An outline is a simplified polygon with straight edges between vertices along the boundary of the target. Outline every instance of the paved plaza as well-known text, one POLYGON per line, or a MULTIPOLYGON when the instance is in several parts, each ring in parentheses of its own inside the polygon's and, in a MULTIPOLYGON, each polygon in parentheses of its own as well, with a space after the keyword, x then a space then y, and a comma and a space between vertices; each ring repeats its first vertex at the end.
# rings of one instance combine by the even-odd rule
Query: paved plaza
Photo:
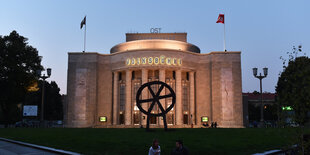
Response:
POLYGON ((12 143, 4 141, 0 141, 0 155, 55 155, 59 153, 54 153, 47 151, 46 151, 39 149, 34 148, 25 146, 12 143))

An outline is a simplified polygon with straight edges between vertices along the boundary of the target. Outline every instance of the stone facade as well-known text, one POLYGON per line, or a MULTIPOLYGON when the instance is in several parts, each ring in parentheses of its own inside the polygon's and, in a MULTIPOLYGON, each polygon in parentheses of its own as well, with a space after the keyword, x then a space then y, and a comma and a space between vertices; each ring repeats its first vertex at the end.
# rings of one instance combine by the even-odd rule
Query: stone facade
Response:
MULTIPOLYGON (((163 34, 154 39, 145 39, 137 34, 126 34, 135 40, 126 42, 115 46, 111 49, 111 54, 87 53, 75 52, 69 53, 67 88, 68 102, 66 118, 66 127, 138 127, 146 125, 146 116, 139 111, 135 104, 136 92, 139 87, 146 82, 158 80, 165 82, 173 88, 176 94, 176 103, 173 109, 167 115, 168 127, 189 127, 193 124, 194 127, 202 127, 202 117, 208 117, 209 124, 216 121, 219 127, 243 127, 243 114, 242 97, 241 74, 241 63, 240 52, 229 51, 227 52, 213 52, 206 54, 201 54, 198 47, 184 41, 172 40, 167 40, 163 34), (106 121, 100 121, 100 117, 105 117, 106 121), (161 37, 165 39, 157 39, 161 37)), ((151 127, 163 127, 163 122, 161 117, 151 119, 151 127)), ((165 108, 171 103, 167 98, 166 100, 160 101, 165 108)), ((150 97, 148 92, 142 91, 142 99, 146 99, 150 97)), ((170 38, 177 33, 168 33, 170 38)), ((157 113, 158 107, 151 111, 157 113)), ((160 95, 164 95, 168 91, 163 91, 160 95)), ((145 104, 143 108, 147 109, 149 105, 145 104)))

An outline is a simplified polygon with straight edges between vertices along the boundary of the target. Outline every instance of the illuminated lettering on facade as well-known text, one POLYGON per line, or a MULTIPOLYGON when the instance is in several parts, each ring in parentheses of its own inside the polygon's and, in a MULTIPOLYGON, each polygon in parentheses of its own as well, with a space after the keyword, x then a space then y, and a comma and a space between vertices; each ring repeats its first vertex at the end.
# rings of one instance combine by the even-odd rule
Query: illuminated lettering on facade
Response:
POLYGON ((163 55, 159 56, 161 57, 145 57, 131 58, 127 58, 125 62, 127 66, 144 65, 168 65, 181 66, 182 64, 182 59, 179 58, 167 57, 163 55))

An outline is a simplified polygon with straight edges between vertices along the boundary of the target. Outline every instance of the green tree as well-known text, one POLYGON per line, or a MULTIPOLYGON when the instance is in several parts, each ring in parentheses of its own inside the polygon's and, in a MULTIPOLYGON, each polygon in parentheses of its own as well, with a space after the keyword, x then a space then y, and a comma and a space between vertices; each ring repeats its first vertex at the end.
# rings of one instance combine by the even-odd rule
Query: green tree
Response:
POLYGON ((293 52, 289 53, 289 57, 287 67, 286 64, 286 60, 282 58, 283 62, 283 72, 280 74, 276 88, 277 98, 280 108, 284 106, 291 106, 295 113, 294 120, 302 126, 307 120, 307 113, 310 109, 310 59, 306 56, 298 56, 298 53, 302 53, 301 46, 297 48, 293 47, 293 52))
POLYGON ((41 58, 38 54, 38 50, 32 47, 33 46, 28 45, 27 38, 19 35, 16 31, 12 31, 9 36, 0 36, 0 89, 0 106, 2 122, 6 124, 14 123, 19 120, 21 115, 20 112, 21 104, 23 101, 28 87, 33 84, 36 80, 35 71, 39 69, 44 69, 41 65, 41 58))

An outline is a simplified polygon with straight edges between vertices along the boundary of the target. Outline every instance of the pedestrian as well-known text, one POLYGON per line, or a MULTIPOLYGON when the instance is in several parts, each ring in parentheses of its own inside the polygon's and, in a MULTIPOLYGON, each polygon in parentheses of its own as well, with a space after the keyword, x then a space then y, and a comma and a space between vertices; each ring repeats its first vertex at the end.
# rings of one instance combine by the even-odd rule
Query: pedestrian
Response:
POLYGON ((183 145, 183 141, 181 140, 177 140, 176 143, 176 148, 172 150, 171 155, 189 155, 189 152, 187 148, 183 145))
POLYGON ((214 123, 214 128, 217 128, 217 122, 214 123))
POLYGON ((161 150, 160 149, 159 143, 157 139, 154 139, 151 147, 150 147, 148 155, 160 155, 161 150))
POLYGON ((257 124, 258 125, 256 121, 253 122, 254 128, 257 128, 257 124))
POLYGON ((211 126, 212 129, 214 127, 214 123, 212 121, 211 126))

